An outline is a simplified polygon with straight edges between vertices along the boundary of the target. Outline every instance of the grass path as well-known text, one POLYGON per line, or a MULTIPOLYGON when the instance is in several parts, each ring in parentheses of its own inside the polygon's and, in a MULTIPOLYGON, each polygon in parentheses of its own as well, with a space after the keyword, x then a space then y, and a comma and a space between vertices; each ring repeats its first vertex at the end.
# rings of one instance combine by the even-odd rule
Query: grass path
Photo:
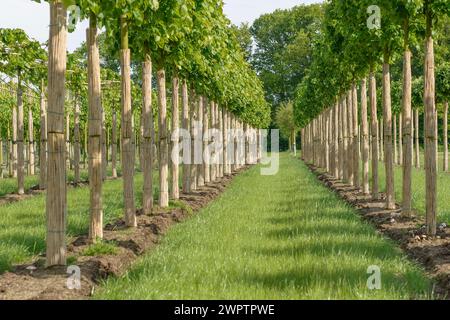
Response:
POLYGON ((236 178, 224 194, 200 213, 186 222, 173 227, 156 250, 142 257, 127 274, 120 278, 108 280, 97 292, 96 298, 105 299, 376 299, 394 299, 427 298, 430 286, 421 269, 409 262, 403 253, 392 243, 378 234, 372 226, 362 221, 355 211, 320 184, 302 162, 282 153, 279 174, 274 176, 261 176, 258 167, 254 167, 236 178), (372 265, 380 266, 382 274, 382 290, 367 290, 367 268, 372 265))
MULTIPOLYGON (((437 179, 438 186, 437 190, 438 202, 438 223, 445 222, 450 225, 450 173, 443 172, 439 166, 439 168, 437 179)), ((412 204, 414 209, 418 210, 418 213, 423 216, 425 215, 426 207, 425 199, 426 195, 425 183, 426 175, 424 168, 420 169, 413 168, 412 173, 412 204)), ((403 170, 401 166, 395 166, 394 173, 394 183, 396 200, 400 204, 402 200, 402 188, 403 170)), ((385 192, 386 183, 384 162, 379 162, 379 183, 381 192, 385 192)))

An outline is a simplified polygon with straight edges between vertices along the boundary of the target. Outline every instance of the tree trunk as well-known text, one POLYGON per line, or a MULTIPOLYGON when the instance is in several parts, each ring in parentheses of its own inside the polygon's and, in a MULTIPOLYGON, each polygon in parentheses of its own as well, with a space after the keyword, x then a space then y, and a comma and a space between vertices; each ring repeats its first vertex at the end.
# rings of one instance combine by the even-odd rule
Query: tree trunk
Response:
POLYGON ((176 75, 173 79, 172 102, 172 132, 176 132, 176 138, 174 141, 172 137, 172 153, 171 170, 172 184, 171 195, 172 199, 178 200, 180 196, 179 179, 179 145, 180 141, 179 134, 179 80, 176 75))
POLYGON ((18 190, 18 194, 20 195, 24 194, 25 165, 24 162, 24 117, 23 94, 22 89, 21 78, 20 73, 18 78, 17 101, 17 174, 18 190))
POLYGON ((398 118, 398 136, 399 150, 398 148, 399 154, 399 160, 398 165, 402 166, 403 164, 403 117, 402 113, 400 113, 398 118))
POLYGON ((143 184, 143 212, 146 216, 152 214, 153 204, 153 143, 154 143, 153 139, 154 123, 152 107, 152 61, 149 53, 147 51, 143 64, 142 85, 143 105, 143 109, 141 122, 143 123, 143 139, 141 148, 143 154, 142 158, 143 184))
POLYGON ((66 246, 65 237, 67 209, 66 197, 67 193, 66 178, 65 153, 64 109, 65 103, 65 85, 67 37, 66 18, 66 9, 60 0, 50 1, 50 33, 48 47, 48 109, 47 113, 48 123, 47 129, 48 135, 48 162, 46 204, 46 210, 47 232, 46 241, 47 245, 46 254, 46 266, 66 265, 66 246))
POLYGON ((33 117, 32 108, 31 97, 30 99, 28 117, 28 124, 29 144, 29 174, 33 176, 35 175, 35 153, 34 134, 34 130, 33 117))
POLYGON ((96 18, 93 14, 90 18, 90 24, 87 30, 88 62, 88 99, 89 106, 88 115, 89 119, 88 123, 89 127, 88 151, 89 155, 89 176, 90 198, 90 217, 89 240, 92 242, 103 238, 102 177, 103 179, 102 156, 102 117, 101 92, 100 63, 98 43, 97 24, 96 18))
MULTIPOLYGON (((196 140, 201 140, 201 148, 203 148, 204 136, 203 128, 203 124, 205 120, 203 117, 204 117, 204 109, 205 109, 203 96, 198 96, 198 102, 197 106, 198 110, 197 115, 198 113, 198 118, 199 128, 200 132, 198 132, 199 136, 196 140)), ((197 181, 198 187, 202 187, 205 186, 205 168, 204 161, 201 161, 201 164, 197 164, 197 181)))
POLYGON ((195 144, 197 139, 198 131, 197 133, 196 119, 197 121, 196 98, 195 93, 191 90, 190 113, 190 123, 191 143, 190 147, 191 149, 190 156, 191 154, 190 164, 191 162, 190 169, 190 190, 194 192, 197 188, 197 166, 195 162, 195 144))
POLYGON ((345 159, 344 152, 345 154, 344 146, 345 148, 344 139, 344 133, 345 135, 343 122, 344 114, 344 106, 343 99, 341 99, 339 103, 338 113, 339 119, 339 123, 340 125, 338 126, 339 132, 339 179, 343 181, 344 179, 344 157, 345 159))
POLYGON ((388 60, 390 60, 386 56, 383 65, 383 103, 384 135, 385 157, 386 185, 386 209, 395 209, 395 200, 394 177, 394 162, 392 148, 392 117, 391 100, 390 67, 388 60))
POLYGON ((158 128, 159 140, 159 176, 160 190, 159 205, 161 208, 165 208, 169 206, 168 172, 168 153, 169 149, 167 135, 167 110, 166 87, 166 80, 165 73, 164 69, 159 69, 157 73, 158 94, 159 116, 159 124, 158 128))
POLYGON ((44 80, 42 80, 41 83, 40 111, 40 136, 39 161, 40 171, 39 186, 40 190, 46 189, 47 175, 47 113, 45 101, 45 95, 44 80))
POLYGON ((66 162, 67 170, 70 170, 71 168, 70 149, 70 115, 68 114, 66 114, 66 162))
MULTIPOLYGON (((224 178, 224 174, 223 155, 224 155, 223 148, 223 142, 224 144, 223 135, 224 130, 223 113, 224 112, 223 107, 218 105, 218 116, 219 136, 219 154, 218 165, 219 163, 218 169, 218 173, 220 178, 224 178)), ((246 138, 249 139, 249 137, 246 138)))
POLYGON ((444 172, 448 172, 449 168, 449 158, 448 139, 448 118, 449 102, 445 100, 444 105, 444 116, 443 118, 444 124, 443 128, 444 132, 444 161, 443 168, 444 172))
POLYGON ((113 110, 112 119, 112 126, 111 147, 111 156, 112 172, 112 176, 114 179, 117 178, 117 127, 117 115, 115 110, 113 110))
POLYGON ((232 172, 230 172, 228 152, 229 148, 228 149, 229 137, 229 117, 228 112, 225 108, 223 111, 223 122, 224 126, 223 131, 223 155, 224 171, 224 175, 228 175, 232 172))
POLYGON ((415 152, 416 162, 416 168, 419 169, 420 169, 421 165, 420 156, 420 142, 419 138, 420 132, 420 126, 419 111, 417 108, 415 111, 415 138, 416 148, 415 152))
MULTIPOLYGON (((211 161, 210 170, 211 180, 212 182, 216 181, 217 177, 217 173, 216 158, 217 156, 215 152, 215 148, 213 148, 211 155, 211 161)), ((211 129, 214 130, 217 128, 216 125, 216 104, 212 100, 211 105, 211 129)), ((211 141, 212 142, 217 143, 215 136, 214 134, 211 141)))
POLYGON ((131 88, 130 52, 128 45, 128 23, 125 17, 121 17, 121 49, 120 53, 121 63, 121 90, 122 96, 121 105, 122 109, 121 130, 121 137, 122 141, 121 145, 122 161, 123 188, 124 196, 124 213, 126 226, 131 227, 135 227, 137 226, 134 197, 134 178, 135 152, 133 143, 134 137, 132 122, 131 88))
POLYGON ((359 189, 360 187, 360 150, 359 129, 359 120, 358 103, 358 99, 357 88, 355 83, 353 83, 352 88, 353 113, 353 172, 354 186, 359 189))
POLYGON ((77 184, 80 182, 80 109, 77 95, 75 95, 74 100, 75 107, 74 120, 74 183, 77 184))
POLYGON ((398 133, 397 126, 397 116, 395 113, 393 116, 393 132, 394 150, 394 164, 399 164, 398 155, 398 150, 397 137, 398 133))
POLYGON ((182 127, 184 131, 183 152, 183 193, 191 193, 190 184, 190 178, 191 146, 192 140, 190 136, 188 138, 187 133, 190 133, 189 119, 190 119, 189 107, 188 94, 188 89, 187 85, 186 80, 183 80, 182 87, 182 127))
POLYGON ((16 104, 13 108, 12 113, 12 140, 13 150, 11 156, 11 161, 13 169, 13 178, 17 178, 18 176, 18 170, 17 165, 18 167, 17 161, 18 161, 17 140, 17 121, 18 123, 17 114, 17 106, 16 104))
POLYGON ((370 195, 369 182, 369 152, 370 148, 369 143, 369 131, 368 116, 367 93, 367 81, 365 77, 361 84, 361 116, 362 120, 361 124, 362 132, 362 160, 363 164, 362 185, 362 190, 365 195, 370 195))
POLYGON ((107 139, 106 118, 105 111, 102 107, 101 110, 102 125, 101 130, 102 128, 101 135, 101 147, 102 167, 102 180, 105 181, 107 177, 107 139))
POLYGON ((372 68, 370 73, 369 84, 369 95, 371 111, 372 143, 372 197, 375 201, 379 199, 379 186, 378 175, 379 167, 378 169, 379 159, 379 132, 378 117, 377 106, 376 79, 372 68))
POLYGON ((339 103, 336 99, 335 105, 333 109, 333 125, 332 123, 333 129, 332 128, 333 136, 333 142, 334 150, 333 154, 334 158, 333 163, 334 161, 334 170, 333 174, 336 179, 339 179, 339 117, 339 103))
POLYGON ((427 13, 427 28, 425 58, 425 73, 424 78, 425 84, 424 88, 425 120, 425 159, 426 181, 426 222, 428 235, 432 236, 436 236, 436 223, 437 201, 437 168, 436 163, 437 155, 436 144, 437 140, 436 131, 436 119, 437 115, 435 103, 435 77, 434 54, 434 46, 432 34, 432 18, 430 8, 427 13))
POLYGON ((384 116, 382 116, 382 118, 380 122, 380 134, 379 132, 380 146, 379 148, 380 152, 380 161, 385 162, 385 156, 384 139, 384 116))
POLYGON ((412 112, 411 103, 412 89, 411 80, 412 76, 411 67, 411 53, 409 49, 406 49, 404 53, 403 82, 402 114, 403 130, 403 140, 401 146, 403 146, 402 160, 403 168, 402 199, 402 214, 406 216, 411 215, 412 203, 412 168, 413 152, 412 119, 412 112))
POLYGON ((343 101, 343 120, 342 124, 344 129, 344 153, 343 160, 344 176, 344 180, 346 183, 350 183, 349 159, 349 140, 348 111, 348 107, 347 100, 346 96, 344 96, 343 101))
POLYGON ((205 97, 205 100, 203 104, 203 112, 204 110, 203 117, 203 150, 205 159, 204 159, 202 167, 204 177, 205 181, 205 185, 211 182, 210 169, 209 161, 210 161, 209 157, 208 146, 210 137, 208 132, 209 128, 209 120, 208 103, 205 97))

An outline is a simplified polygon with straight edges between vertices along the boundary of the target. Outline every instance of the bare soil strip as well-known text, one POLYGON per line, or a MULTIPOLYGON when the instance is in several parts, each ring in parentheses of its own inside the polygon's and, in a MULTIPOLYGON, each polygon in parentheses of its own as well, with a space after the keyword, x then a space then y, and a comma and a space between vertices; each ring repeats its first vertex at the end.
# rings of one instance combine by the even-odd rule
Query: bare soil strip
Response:
POLYGON ((371 196, 364 195, 353 187, 340 181, 329 175, 321 172, 314 166, 308 165, 311 171, 317 176, 320 181, 337 194, 344 200, 355 208, 363 218, 373 224, 383 234, 395 241, 407 254, 411 259, 424 266, 431 277, 435 282, 434 292, 439 298, 450 299, 450 229, 442 223, 439 227, 437 236, 433 239, 426 236, 425 222, 424 218, 420 217, 416 214, 411 217, 402 217, 399 204, 396 210, 389 210, 385 209, 385 194, 381 195, 381 200, 372 200, 371 196))
POLYGON ((76 257, 76 262, 72 263, 79 267, 81 272, 81 290, 71 290, 67 288, 67 280, 70 275, 65 266, 48 268, 44 268, 44 258, 41 257, 31 264, 15 266, 13 270, 0 276, 0 300, 48 300, 87 299, 94 293, 95 287, 101 280, 111 276, 121 276, 138 257, 156 247, 164 234, 168 231, 171 226, 187 219, 214 200, 222 193, 231 182, 235 176, 249 167, 245 167, 231 175, 189 194, 182 194, 180 200, 186 207, 167 210, 156 209, 152 216, 143 216, 142 211, 138 211, 138 226, 135 230, 126 228, 123 219, 106 226, 103 240, 116 244, 119 251, 113 255, 106 255, 90 257, 81 255, 89 246, 86 235, 80 236, 68 246, 68 256, 76 257))

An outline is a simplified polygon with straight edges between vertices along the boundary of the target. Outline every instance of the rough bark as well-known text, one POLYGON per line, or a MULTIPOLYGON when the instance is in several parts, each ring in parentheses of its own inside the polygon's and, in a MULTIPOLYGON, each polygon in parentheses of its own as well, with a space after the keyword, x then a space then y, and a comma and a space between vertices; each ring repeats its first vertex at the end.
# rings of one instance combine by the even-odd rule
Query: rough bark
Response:
POLYGON ((39 163, 40 171, 39 184, 39 188, 42 190, 46 189, 47 171, 47 116, 45 94, 44 81, 43 79, 41 83, 40 110, 40 134, 39 163))
POLYGON ((344 154, 345 150, 344 149, 344 128, 343 124, 344 112, 344 107, 343 100, 341 99, 338 106, 340 107, 338 109, 339 123, 338 129, 339 131, 339 178, 340 180, 344 180, 344 154))
POLYGON ((208 147, 209 140, 210 138, 208 133, 209 127, 209 120, 208 103, 206 99, 206 97, 203 104, 203 143, 204 159, 202 167, 205 183, 206 184, 210 183, 211 181, 210 173, 209 156, 208 152, 206 152, 208 147))
POLYGON ((427 13, 427 30, 425 50, 425 67, 424 78, 425 84, 424 88, 425 120, 425 159, 426 181, 426 222, 428 235, 432 236, 436 236, 437 193, 437 167, 436 163, 437 157, 437 133, 436 123, 437 115, 435 103, 435 77, 434 54, 434 44, 432 34, 432 21, 431 12, 427 13))
POLYGON ((106 118, 105 111, 102 107, 101 111, 102 125, 101 130, 102 128, 101 135, 101 146, 102 166, 102 180, 105 181, 107 177, 107 139, 106 118))
POLYGON ((363 165, 362 178, 362 192, 367 195, 370 194, 369 181, 369 152, 370 148, 369 143, 369 131, 368 116, 367 93, 367 81, 365 77, 361 83, 361 119, 362 141, 362 161, 363 165))
MULTIPOLYGON (((198 110, 198 120, 199 124, 203 127, 199 128, 202 132, 199 132, 199 138, 202 142, 201 143, 201 147, 203 148, 204 137, 203 126, 204 120, 205 122, 204 115, 204 111, 205 107, 204 104, 204 100, 202 96, 198 96, 198 102, 197 106, 198 110)), ((200 161, 202 163, 197 165, 197 181, 198 187, 203 187, 205 184, 205 165, 204 161, 200 161)))
MULTIPOLYGON (((211 153, 211 159, 210 170, 211 180, 212 182, 216 181, 217 177, 217 173, 216 158, 217 156, 214 150, 214 148, 211 153)), ((212 100, 211 105, 211 129, 217 129, 216 122, 216 104, 212 100)), ((211 137, 211 142, 218 143, 215 139, 215 137, 211 137)))
POLYGON ((412 113, 411 100, 412 90, 411 79, 412 75, 411 70, 411 53, 408 48, 404 53, 403 78, 402 118, 403 126, 403 151, 402 155, 403 171, 402 194, 403 203, 402 204, 402 214, 408 216, 411 214, 412 204, 412 168, 413 152, 412 119, 412 113))
MULTIPOLYGON (((190 170, 191 148, 192 139, 186 135, 184 138, 183 145, 183 193, 191 193, 190 184, 190 170)), ((182 127, 185 133, 185 134, 190 133, 190 117, 188 95, 188 89, 187 85, 186 80, 183 80, 182 87, 182 127)))
POLYGON ((64 121, 65 91, 66 56, 67 42, 66 11, 64 6, 60 0, 50 1, 50 15, 48 53, 48 109, 47 113, 48 121, 48 162, 46 204, 46 219, 47 223, 46 248, 46 266, 66 265, 66 241, 65 243, 67 209, 66 196, 67 192, 66 181, 64 121))
POLYGON ((383 65, 383 104, 384 134, 385 163, 386 179, 386 209, 395 209, 395 200, 394 177, 394 162, 392 146, 392 110, 391 99, 390 66, 388 62, 388 58, 386 56, 383 65))
POLYGON ((358 99, 357 88, 354 82, 352 86, 353 116, 353 170, 353 174, 354 186, 359 189, 360 187, 360 151, 359 128, 359 120, 358 103, 358 99))
POLYGON ((13 108, 12 113, 12 147, 11 160, 13 172, 12 176, 13 178, 17 178, 17 157, 18 155, 17 148, 17 106, 16 104, 13 108))
POLYGON ((89 238, 92 243, 103 238, 103 219, 102 186, 103 175, 102 160, 102 124, 103 120, 102 116, 101 91, 100 62, 98 42, 97 25, 95 16, 91 16, 89 28, 87 30, 88 71, 88 115, 89 119, 88 124, 89 125, 88 132, 89 176, 90 198, 90 218, 89 238))
POLYGON ((399 163, 398 156, 398 147, 397 138, 398 134, 397 125, 397 116, 395 113, 393 116, 393 133, 394 151, 394 164, 398 165, 397 164, 399 163))
POLYGON ((29 146, 28 144, 29 150, 28 152, 29 156, 29 174, 33 176, 34 174, 35 176, 35 149, 34 132, 33 115, 31 98, 29 99, 28 120, 28 138, 29 146))
POLYGON ((150 55, 147 52, 142 67, 143 68, 142 81, 143 108, 142 113, 143 118, 141 120, 143 124, 143 139, 141 148, 143 154, 142 158, 143 184, 143 214, 148 215, 152 214, 153 204, 153 142, 153 122, 154 124, 152 108, 152 63, 150 55))
POLYGON ((195 162, 195 145, 198 134, 195 124, 197 120, 196 99, 195 93, 191 90, 190 113, 190 123, 191 143, 190 148, 191 152, 190 178, 190 190, 194 192, 197 188, 197 166, 195 162))
POLYGON ((448 118, 449 102, 445 100, 444 104, 443 129, 444 133, 444 137, 443 141, 444 145, 444 161, 443 168, 444 172, 448 172, 449 170, 449 158, 448 137, 448 118))
POLYGON ((126 226, 131 227, 136 227, 137 225, 134 194, 134 180, 135 152, 133 143, 134 135, 132 121, 131 88, 130 52, 128 45, 128 25, 125 17, 121 17, 121 49, 120 53, 121 65, 121 111, 122 115, 121 122, 121 153, 123 182, 124 204, 124 215, 126 226))
POLYGON ((74 183, 77 184, 80 182, 80 109, 77 95, 75 95, 74 100, 74 135, 74 183))
MULTIPOLYGON (((223 147, 223 134, 224 130, 223 115, 224 109, 220 106, 218 106, 218 123, 220 136, 219 139, 220 143, 219 154, 218 164, 219 162, 218 173, 220 178, 224 178, 223 154, 224 156, 223 147)), ((249 136, 246 138, 249 139, 249 136)))
POLYGON ((373 71, 371 71, 369 81, 369 95, 371 112, 372 144, 372 198, 377 201, 379 198, 378 165, 379 163, 379 133, 378 118, 377 105, 376 80, 375 75, 373 71))
POLYGON ((172 83, 172 126, 171 130, 176 133, 176 139, 172 141, 172 150, 171 173, 172 183, 171 194, 171 198, 176 200, 180 198, 179 177, 179 133, 178 135, 179 129, 179 80, 177 76, 174 76, 172 83))
POLYGON ((66 125, 65 129, 66 137, 66 162, 67 170, 70 170, 71 168, 70 147, 71 149, 70 138, 70 115, 68 114, 66 114, 66 125))
POLYGON ((25 165, 24 162, 24 115, 23 96, 21 80, 21 76, 19 75, 18 83, 17 96, 17 172, 18 194, 20 195, 24 194, 25 165))
POLYGON ((157 73, 158 95, 159 117, 159 124, 158 128, 159 140, 159 184, 160 188, 159 205, 160 207, 165 208, 169 206, 169 199, 168 176, 168 161, 169 163, 168 154, 169 150, 167 132, 167 110, 166 87, 166 78, 164 69, 159 69, 157 73))
POLYGON ((112 172, 112 176, 113 178, 117 178, 117 127, 117 115, 115 110, 113 110, 112 117, 112 126, 111 147, 111 156, 112 172))

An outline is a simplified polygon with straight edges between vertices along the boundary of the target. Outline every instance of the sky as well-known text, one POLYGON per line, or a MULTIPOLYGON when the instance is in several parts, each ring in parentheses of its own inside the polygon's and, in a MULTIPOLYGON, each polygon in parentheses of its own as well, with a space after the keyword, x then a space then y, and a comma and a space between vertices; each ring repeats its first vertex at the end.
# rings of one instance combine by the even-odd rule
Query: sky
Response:
MULTIPOLYGON (((28 0, 1 0, 2 4, 2 10, 0 10, 0 28, 19 28, 25 30, 28 35, 41 42, 48 41, 48 31, 49 11, 47 2, 41 4, 28 0)), ((247 22, 251 23, 262 14, 272 12, 279 8, 282 9, 290 8, 296 5, 321 2, 317 0, 224 0, 225 4, 224 12, 233 23, 238 25, 243 22, 247 22)), ((85 21, 80 23, 74 33, 69 34, 68 41, 68 48, 70 52, 76 49, 85 38, 85 30, 87 26, 87 22, 85 21)))

